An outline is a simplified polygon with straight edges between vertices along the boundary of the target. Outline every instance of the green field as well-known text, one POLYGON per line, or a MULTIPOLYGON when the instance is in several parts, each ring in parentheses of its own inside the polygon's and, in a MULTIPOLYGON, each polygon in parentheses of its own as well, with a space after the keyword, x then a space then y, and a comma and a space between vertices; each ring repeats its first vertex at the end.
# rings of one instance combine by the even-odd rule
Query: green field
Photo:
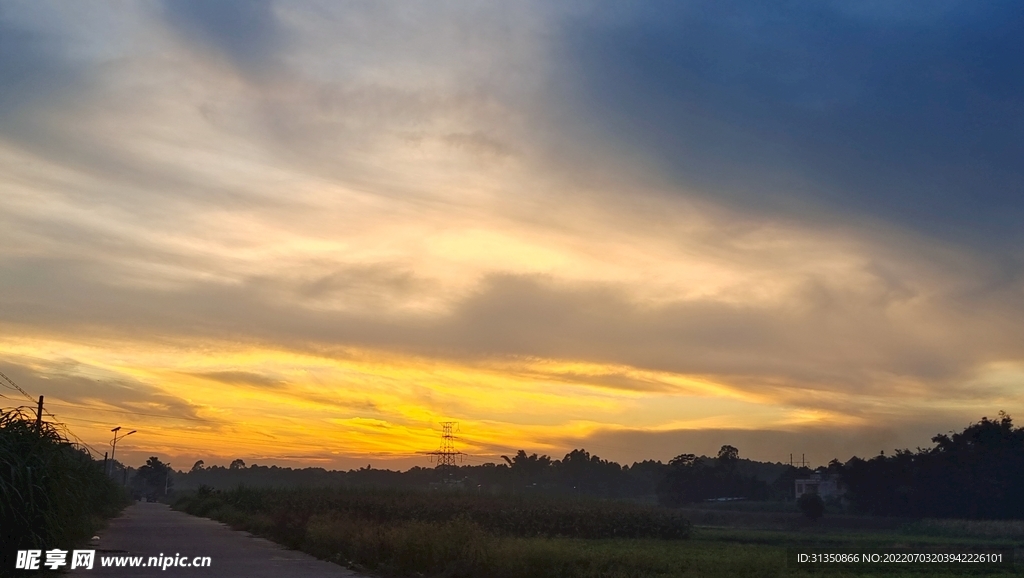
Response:
POLYGON ((676 511, 599 501, 563 502, 421 493, 372 492, 344 490, 244 490, 183 496, 174 505, 183 511, 207 516, 360 571, 383 576, 438 576, 473 578, 552 577, 580 578, 703 577, 728 576, 755 577, 798 576, 959 576, 966 575, 1021 576, 1021 568, 991 570, 964 563, 955 567, 891 565, 847 571, 803 569, 786 566, 787 548, 865 549, 870 548, 924 549, 940 547, 964 550, 982 547, 1012 548, 1022 543, 1021 522, 907 521, 834 515, 813 523, 789 512, 758 512, 697 509, 676 511), (678 516, 704 512, 716 515, 720 526, 698 525, 672 538, 642 537, 605 537, 618 519, 630 522, 634 536, 650 515, 650 536, 664 535, 666 524, 678 524, 678 516), (575 521, 552 532, 552 521, 559 516, 575 516, 575 521), (587 523, 598 524, 601 529, 583 528, 587 523), (530 522, 531 516, 540 516, 542 522, 530 522))

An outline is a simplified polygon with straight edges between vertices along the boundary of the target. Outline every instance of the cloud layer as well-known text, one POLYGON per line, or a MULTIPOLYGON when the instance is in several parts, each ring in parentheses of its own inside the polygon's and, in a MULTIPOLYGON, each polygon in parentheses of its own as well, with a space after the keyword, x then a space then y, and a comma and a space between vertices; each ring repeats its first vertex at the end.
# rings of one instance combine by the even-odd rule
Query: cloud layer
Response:
POLYGON ((44 3, 0 3, 0 363, 23 386, 67 404, 68 421, 102 444, 105 425, 81 408, 144 421, 153 437, 133 439, 140 454, 157 450, 186 459, 215 455, 339 464, 413 457, 436 444, 435 422, 453 418, 465 423, 467 448, 487 457, 521 447, 554 453, 580 444, 624 461, 714 450, 730 438, 749 444, 748 457, 775 460, 797 451, 819 461, 927 442, 930 435, 1021 404, 1024 373, 1024 283, 1019 246, 1021 126, 1020 22, 1008 6, 949 2, 924 14, 912 5, 794 5, 784 10, 743 2, 564 6, 449 3, 424 9, 399 4, 224 2, 105 5, 79 12, 44 3))

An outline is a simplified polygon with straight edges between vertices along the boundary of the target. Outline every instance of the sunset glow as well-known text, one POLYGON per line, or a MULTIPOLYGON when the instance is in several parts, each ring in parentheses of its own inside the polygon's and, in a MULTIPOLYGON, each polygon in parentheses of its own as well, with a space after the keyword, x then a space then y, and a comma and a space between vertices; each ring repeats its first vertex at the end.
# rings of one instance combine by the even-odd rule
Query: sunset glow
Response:
MULTIPOLYGON (((576 447, 624 463, 737 446, 742 456, 774 462, 803 452, 814 464, 925 444, 930 437, 1004 410, 1016 416, 1024 399, 1024 296, 1019 159, 985 148, 1002 139, 1020 147, 1016 125, 970 136, 977 149, 930 157, 929 142, 958 142, 962 135, 928 118, 889 141, 871 131, 894 120, 872 108, 884 84, 853 64, 841 80, 779 47, 780 58, 801 73, 779 74, 755 96, 724 72, 710 80, 671 69, 693 52, 720 59, 713 74, 740 66, 720 46, 701 51, 668 34, 655 55, 632 51, 631 34, 662 34, 650 14, 623 15, 616 25, 598 8, 509 3, 425 5, 298 2, 231 4, 253 27, 239 32, 236 15, 185 2, 105 4, 4 2, 0 22, 3 47, 0 95, 0 370, 33 395, 45 395, 48 409, 102 456, 114 425, 139 430, 116 450, 128 464, 156 455, 183 469, 196 460, 335 468, 430 466, 443 421, 458 421, 460 450, 475 464, 521 449, 559 457, 576 447), (858 137, 865 154, 846 149, 858 137)), ((909 21, 946 39, 941 25, 902 14, 841 13, 834 16, 888 29, 909 21)), ((753 58, 761 48, 742 43, 732 49, 753 58)), ((30 403, 5 389, 4 406, 30 403)), ((891 116, 916 123, 913 108, 891 116)))

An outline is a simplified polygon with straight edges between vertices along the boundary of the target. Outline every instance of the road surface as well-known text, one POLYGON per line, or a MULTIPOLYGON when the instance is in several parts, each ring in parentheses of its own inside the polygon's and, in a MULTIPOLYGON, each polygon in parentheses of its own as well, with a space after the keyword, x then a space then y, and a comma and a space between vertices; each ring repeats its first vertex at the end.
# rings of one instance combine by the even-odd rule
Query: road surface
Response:
POLYGON ((126 578, 158 576, 164 578, 189 577, 220 578, 364 578, 341 566, 319 560, 304 553, 288 549, 267 540, 255 537, 246 532, 236 531, 219 522, 174 511, 164 504, 139 502, 125 509, 121 516, 113 520, 88 547, 97 549, 93 570, 70 570, 69 574, 126 578), (210 567, 168 567, 165 571, 158 567, 102 567, 100 559, 105 556, 144 557, 143 565, 151 556, 158 557, 162 554, 167 557, 179 554, 190 562, 196 557, 210 556, 210 567))

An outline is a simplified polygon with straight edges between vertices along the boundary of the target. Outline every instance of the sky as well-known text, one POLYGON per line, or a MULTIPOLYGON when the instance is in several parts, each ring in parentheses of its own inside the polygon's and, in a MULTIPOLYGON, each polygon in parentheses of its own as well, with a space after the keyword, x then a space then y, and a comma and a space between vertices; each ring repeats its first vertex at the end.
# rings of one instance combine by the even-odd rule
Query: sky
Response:
MULTIPOLYGON (((771 4, 749 0, 646 2, 365 2, 225 0, 65 2, 0 0, 0 369, 99 454, 109 450, 111 427, 138 430, 117 446, 118 457, 135 466, 153 454, 185 470, 196 460, 337 468, 430 466, 445 421, 458 422, 458 445, 468 464, 492 462, 519 449, 560 457, 575 447, 623 463, 738 447, 741 457, 774 462, 804 455, 812 465, 917 446, 1002 410, 1016 417, 1024 400, 1024 15, 1015 2, 814 1, 771 4)), ((29 402, 7 387, 3 406, 29 402)))

